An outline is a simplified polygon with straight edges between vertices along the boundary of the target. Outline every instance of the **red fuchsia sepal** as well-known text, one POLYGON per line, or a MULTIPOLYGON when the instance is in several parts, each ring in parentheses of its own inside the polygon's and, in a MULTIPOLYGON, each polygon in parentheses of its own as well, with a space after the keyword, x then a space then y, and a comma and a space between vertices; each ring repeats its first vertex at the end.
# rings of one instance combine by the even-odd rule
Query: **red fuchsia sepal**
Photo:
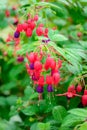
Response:
POLYGON ((53 84, 56 85, 60 82, 61 78, 60 79, 60 74, 58 73, 54 73, 53 76, 53 84))
POLYGON ((37 53, 31 52, 30 54, 26 53, 26 56, 28 60, 30 63, 34 63, 37 59, 38 56, 37 53))
POLYGON ((49 75, 47 75, 46 78, 46 84, 51 85, 53 84, 53 77, 49 75))
POLYGON ((66 96, 68 98, 72 98, 76 96, 81 97, 81 95, 75 93, 69 92, 65 92, 67 93, 60 94, 56 94, 56 96, 66 96))
POLYGON ((39 61, 35 61, 34 65, 34 69, 37 71, 41 71, 42 69, 42 63, 39 61))

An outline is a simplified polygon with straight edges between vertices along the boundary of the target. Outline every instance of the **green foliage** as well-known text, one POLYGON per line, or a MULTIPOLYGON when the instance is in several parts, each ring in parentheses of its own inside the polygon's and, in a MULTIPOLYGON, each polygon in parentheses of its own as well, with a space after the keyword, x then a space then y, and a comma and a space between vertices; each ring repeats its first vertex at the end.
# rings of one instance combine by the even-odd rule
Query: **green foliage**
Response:
POLYGON ((87 116, 87 110, 85 109, 79 108, 75 108, 77 109, 72 109, 68 111, 70 113, 74 115, 79 116, 86 118, 87 116))
POLYGON ((38 130, 50 130, 50 123, 36 123, 33 125, 32 126, 30 129, 31 130, 35 130, 33 129, 38 130))
POLYGON ((37 110, 37 107, 33 106, 30 106, 26 108, 21 111, 26 115, 32 116, 36 114, 37 110))
POLYGON ((73 127, 77 125, 78 124, 82 123, 86 118, 84 117, 77 116, 70 114, 68 115, 67 115, 64 119, 62 123, 62 127, 73 127))
POLYGON ((52 113, 55 120, 59 122, 57 123, 62 123, 63 119, 66 115, 67 113, 66 109, 62 106, 55 106, 53 109, 52 113))
POLYGON ((5 9, 6 8, 7 0, 2 1, 4 0, 0 0, 0 9, 5 9))
POLYGON ((85 121, 85 124, 84 122, 78 130, 86 130, 87 128, 87 123, 85 121))
POLYGON ((51 30, 50 30, 48 34, 49 37, 51 41, 64 41, 68 40, 66 37, 60 34, 58 34, 58 32, 51 30))
POLYGON ((87 109, 82 107, 81 98, 79 97, 75 97, 69 100, 65 97, 60 96, 56 98, 56 94, 61 94, 66 92, 68 87, 73 84, 76 86, 80 83, 82 86, 82 92, 77 94, 83 95, 84 88, 87 88, 87 0, 60 0, 54 1, 56 0, 50 0, 47 2, 39 0, 24 0, 14 1, 3 0, 5 1, 0 0, 0 130, 60 130, 87 130, 87 122, 86 124, 87 116, 87 109), (26 71, 25 64, 27 61, 26 56, 26 52, 30 53, 31 52, 39 52, 41 46, 43 46, 42 51, 50 54, 57 62, 59 58, 63 61, 62 66, 59 72, 61 75, 61 81, 58 85, 58 87, 56 91, 52 93, 48 93, 44 85, 44 92, 42 100, 37 100, 40 94, 36 92, 36 88, 26 71), (39 19, 37 23, 36 27, 41 23, 44 24, 44 28, 49 28, 48 38, 43 36, 40 37, 36 36, 36 29, 34 31, 32 38, 27 38, 23 31, 20 36, 20 43, 21 49, 18 50, 16 55, 14 55, 14 51, 15 45, 14 41, 8 42, 6 44, 6 39, 8 35, 8 30, 13 37, 16 26, 13 25, 15 14, 18 18, 20 24, 27 20, 27 16, 30 12, 33 16, 38 13, 39 19), (23 63, 18 63, 17 58, 18 54, 24 56, 24 60, 23 63), (10 12, 10 17, 6 17, 5 14, 7 8, 10 12), (12 10, 12 6, 18 3, 16 11, 12 10), (49 38, 50 40, 47 44, 41 41, 43 40, 47 40, 49 38), (56 30, 51 28, 56 27, 56 30))

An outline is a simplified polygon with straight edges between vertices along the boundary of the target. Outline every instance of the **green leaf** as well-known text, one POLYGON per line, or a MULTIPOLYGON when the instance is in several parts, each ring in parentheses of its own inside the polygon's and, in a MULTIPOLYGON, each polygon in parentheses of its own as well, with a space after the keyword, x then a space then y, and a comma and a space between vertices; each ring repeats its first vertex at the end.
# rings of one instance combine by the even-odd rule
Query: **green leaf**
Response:
POLYGON ((64 117, 65 117, 67 113, 66 109, 62 106, 57 106, 55 107, 54 107, 52 112, 54 119, 58 121, 58 123, 61 123, 62 122, 64 117))
POLYGON ((85 117, 81 117, 71 114, 70 114, 66 116, 62 122, 62 127, 71 127, 75 126, 80 123, 84 121, 86 118, 85 117))
POLYGON ((36 46, 37 48, 37 45, 40 45, 36 42, 35 42, 31 44, 30 43, 24 44, 23 44, 21 49, 17 51, 17 54, 21 54, 22 55, 27 53, 25 52, 30 52, 34 50, 36 46))
POLYGON ((0 97, 0 106, 5 106, 7 103, 5 97, 1 96, 0 97))
POLYGON ((37 126, 37 130, 50 130, 50 123, 38 123, 37 126))
POLYGON ((57 130, 71 130, 71 127, 70 129, 67 125, 67 127, 61 127, 57 130))
POLYGON ((23 63, 20 67, 20 65, 16 65, 10 70, 9 75, 10 79, 13 79, 17 77, 15 76, 17 76, 24 70, 24 66, 23 63))
POLYGON ((83 123, 79 129, 77 130, 87 130, 87 122, 83 123))
POLYGON ((2 1, 4 0, 0 0, 0 9, 5 9, 6 8, 7 0, 2 1))
POLYGON ((26 115, 31 116, 35 115, 38 110, 37 106, 30 106, 26 108, 21 111, 26 115))
POLYGON ((30 128, 30 130, 37 130, 37 123, 34 123, 30 128))
POLYGON ((76 116, 87 118, 87 110, 82 108, 74 108, 76 109, 72 109, 68 111, 70 113, 75 115, 76 116))
POLYGON ((35 123, 31 126, 30 130, 50 130, 50 123, 42 123, 38 122, 40 123, 35 123))
POLYGON ((39 2, 35 3, 36 7, 37 5, 40 6, 52 7, 61 11, 62 11, 62 8, 57 5, 54 4, 50 2, 39 2))
POLYGON ((0 89, 2 90, 0 91, 5 91, 9 90, 13 88, 15 88, 16 84, 16 82, 12 81, 8 83, 2 85, 0 89))
POLYGON ((34 95, 34 91, 32 87, 28 86, 27 86, 24 92, 25 96, 24 98, 27 99, 32 99, 33 93, 34 95))
POLYGON ((50 30, 49 29, 48 36, 49 37, 51 41, 64 41, 68 40, 64 35, 60 34, 58 34, 58 31, 50 30))
POLYGON ((52 36, 51 35, 50 40, 55 41, 64 41, 68 40, 66 37, 60 34, 56 34, 52 36))
POLYGON ((17 96, 11 95, 7 97, 6 100, 9 105, 14 105, 15 104, 17 100, 17 96))
POLYGON ((38 98, 38 93, 36 91, 35 93, 31 95, 29 99, 33 99, 38 98))
POLYGON ((71 68, 69 67, 68 66, 69 65, 70 65, 72 70, 73 73, 74 72, 76 74, 80 73, 82 71, 82 67, 80 63, 81 61, 81 57, 77 54, 76 56, 75 53, 69 50, 66 49, 68 48, 62 48, 58 46, 53 42, 51 42, 50 41, 49 46, 52 46, 64 59, 69 63, 65 65, 67 65, 69 72, 70 71, 71 72, 69 69, 71 68), (74 70, 76 71, 73 71, 74 70))

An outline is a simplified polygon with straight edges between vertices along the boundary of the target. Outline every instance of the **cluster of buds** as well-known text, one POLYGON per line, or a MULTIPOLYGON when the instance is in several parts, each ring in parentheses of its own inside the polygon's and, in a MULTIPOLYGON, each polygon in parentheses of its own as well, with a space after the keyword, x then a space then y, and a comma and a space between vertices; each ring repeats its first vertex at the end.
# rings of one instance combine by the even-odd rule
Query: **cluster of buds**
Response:
POLYGON ((60 77, 59 68, 61 68, 62 64, 61 60, 59 59, 57 63, 54 59, 55 58, 50 57, 52 56, 47 56, 47 57, 44 63, 43 62, 43 57, 44 59, 43 55, 38 55, 37 53, 33 52, 29 53, 31 54, 26 54, 26 56, 28 60, 29 63, 26 63, 26 68, 28 73, 31 77, 31 78, 34 82, 36 89, 37 92, 39 93, 43 93, 45 84, 47 87, 47 91, 49 92, 53 92, 56 86, 57 86, 61 79, 60 77))
POLYGON ((32 17, 31 19, 30 14, 28 20, 21 24, 18 24, 16 30, 14 34, 14 38, 19 38, 20 37, 20 33, 24 31, 27 37, 31 37, 33 33, 33 31, 35 28, 36 27, 36 34, 39 36, 43 36, 48 37, 48 28, 44 28, 44 25, 43 24, 39 24, 37 28, 36 25, 36 21, 37 22, 39 18, 38 15, 35 15, 33 19, 32 17))

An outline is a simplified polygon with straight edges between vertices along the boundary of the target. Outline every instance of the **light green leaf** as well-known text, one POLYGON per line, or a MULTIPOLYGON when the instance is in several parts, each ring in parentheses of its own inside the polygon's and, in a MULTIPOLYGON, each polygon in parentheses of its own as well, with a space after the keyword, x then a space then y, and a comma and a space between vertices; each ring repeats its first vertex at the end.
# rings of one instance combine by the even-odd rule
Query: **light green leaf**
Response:
POLYGON ((69 127, 76 126, 76 125, 81 123, 82 122, 86 119, 85 117, 81 117, 71 114, 70 114, 66 116, 62 122, 62 127, 69 127))
POLYGON ((25 96, 24 98, 27 99, 31 99, 34 93, 34 91, 32 87, 28 86, 27 86, 24 92, 25 96))
POLYGON ((37 123, 34 123, 30 128, 30 130, 37 130, 37 123))
POLYGON ((79 129, 80 130, 87 130, 87 122, 83 123, 79 129))
POLYGON ((33 99, 38 98, 38 93, 36 91, 35 93, 31 95, 29 99, 33 99))
POLYGON ((60 34, 56 34, 50 37, 52 38, 49 38, 53 41, 64 41, 68 40, 64 35, 60 34))
POLYGON ((64 117, 65 117, 67 113, 66 109, 62 106, 57 106, 55 107, 54 107, 52 112, 54 119, 58 121, 58 123, 61 123, 62 122, 64 117))
POLYGON ((38 108, 35 106, 30 106, 22 110, 22 111, 25 115, 32 116, 36 114, 38 108))
POLYGON ((49 37, 51 41, 64 41, 69 40, 63 35, 58 33, 58 31, 54 30, 56 31, 52 30, 49 30, 48 34, 48 38, 49 37))
POLYGON ((37 126, 37 130, 50 130, 50 123, 38 123, 37 126))
POLYGON ((76 116, 87 118, 87 110, 82 108, 74 108, 76 109, 72 109, 68 111, 70 113, 75 115, 76 116))

